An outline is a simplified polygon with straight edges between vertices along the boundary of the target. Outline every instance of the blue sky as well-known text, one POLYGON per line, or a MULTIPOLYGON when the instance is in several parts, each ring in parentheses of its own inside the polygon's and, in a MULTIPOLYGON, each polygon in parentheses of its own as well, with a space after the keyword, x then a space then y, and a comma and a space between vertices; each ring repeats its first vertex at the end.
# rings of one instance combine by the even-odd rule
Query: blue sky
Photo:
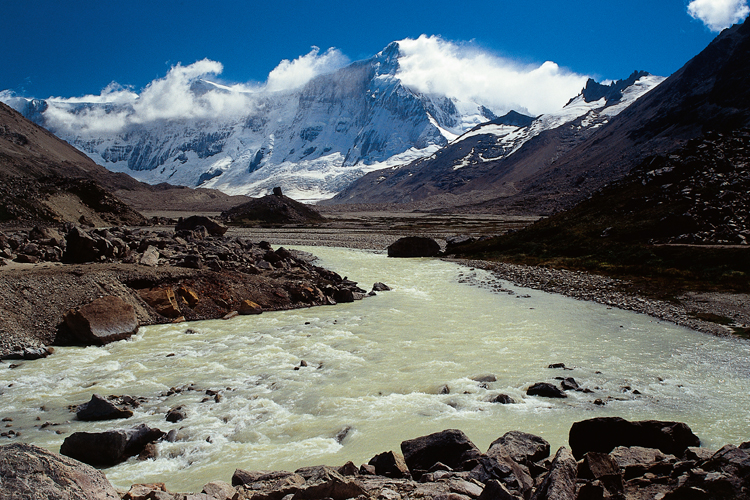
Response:
POLYGON ((69 2, 38 0, 2 0, 3 25, 0 35, 0 90, 9 89, 20 95, 39 97, 97 94, 113 81, 138 91, 165 74, 176 64, 189 65, 204 58, 222 63, 222 80, 235 83, 263 83, 283 59, 292 60, 309 53, 313 45, 321 48, 321 54, 333 46, 339 59, 358 60, 375 54, 391 41, 428 35, 524 65, 539 65, 550 60, 569 72, 604 79, 626 78, 636 68, 667 77, 705 47, 717 34, 708 27, 717 8, 731 4, 741 15, 747 0, 696 0, 692 17, 688 12, 688 0, 566 1, 555 0, 523 1, 440 1, 287 1, 265 2, 166 0, 139 1, 77 0, 69 2))

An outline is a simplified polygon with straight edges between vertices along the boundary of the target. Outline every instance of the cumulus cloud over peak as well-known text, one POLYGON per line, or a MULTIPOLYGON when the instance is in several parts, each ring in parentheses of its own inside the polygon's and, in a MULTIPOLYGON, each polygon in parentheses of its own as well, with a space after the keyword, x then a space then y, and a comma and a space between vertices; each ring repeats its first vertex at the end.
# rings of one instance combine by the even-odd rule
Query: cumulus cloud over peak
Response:
POLYGON ((320 56, 318 47, 313 46, 311 51, 307 54, 299 57, 293 61, 283 60, 269 75, 266 85, 266 90, 273 91, 289 90, 300 87, 316 76, 334 71, 346 65, 349 61, 338 49, 330 48, 320 56))
POLYGON ((475 101, 491 107, 496 114, 512 110, 525 111, 535 115, 558 110, 563 107, 570 98, 578 94, 585 84, 588 77, 560 68, 555 62, 547 61, 540 65, 523 64, 491 54, 472 45, 454 43, 435 36, 422 35, 417 39, 407 39, 399 41, 400 53, 398 76, 404 84, 420 92, 442 94, 464 101, 475 101))
POLYGON ((692 0, 688 5, 688 12, 690 16, 701 21, 712 31, 717 32, 743 20, 750 14, 750 9, 747 4, 747 0, 692 0))

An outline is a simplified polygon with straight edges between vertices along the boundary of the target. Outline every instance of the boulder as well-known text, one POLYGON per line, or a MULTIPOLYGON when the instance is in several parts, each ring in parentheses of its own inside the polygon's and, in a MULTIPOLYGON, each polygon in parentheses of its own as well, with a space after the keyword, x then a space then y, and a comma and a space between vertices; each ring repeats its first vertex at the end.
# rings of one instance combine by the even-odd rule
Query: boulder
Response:
POLYGON ((83 421, 95 421, 128 418, 133 415, 133 411, 128 409, 121 409, 97 394, 93 394, 90 401, 78 406, 76 413, 76 419, 83 421))
POLYGON ((157 248, 153 246, 148 246, 141 257, 139 263, 142 265, 149 267, 157 267, 160 254, 157 248))
POLYGON ((387 285, 386 284, 379 282, 375 282, 372 288, 372 291, 376 292, 385 291, 389 291, 392 289, 387 285))
POLYGON ((66 238, 66 247, 63 256, 63 262, 70 263, 81 263, 97 261, 101 253, 96 240, 80 227, 75 226, 68 231, 66 238))
POLYGON ((534 396, 538 396, 552 398, 567 398, 567 395, 559 388, 551 384, 544 382, 540 382, 534 384, 527 389, 527 395, 534 396))
POLYGON ((488 401, 492 403, 507 404, 515 404, 516 402, 511 396, 504 394, 498 394, 498 395, 490 397, 488 401))
POLYGON ((256 303, 249 300, 244 300, 239 303, 238 311, 240 315, 252 315, 261 314, 263 311, 262 307, 256 303))
POLYGON ((665 453, 682 457, 690 446, 699 446, 700 440, 685 423, 650 420, 633 422, 617 417, 601 417, 574 423, 569 431, 569 444, 575 457, 580 458, 588 452, 593 451, 608 453, 618 446, 637 446, 658 449, 665 453))
POLYGON ((561 447, 557 452, 548 472, 532 496, 532 500, 544 500, 548 499, 561 500, 576 500, 576 486, 577 464, 575 459, 569 450, 565 447, 561 447))
POLYGON ((202 493, 206 494, 210 497, 217 500, 232 500, 237 492, 233 486, 223 481, 214 481, 203 485, 202 493))
POLYGON ((160 315, 170 318, 178 318, 181 314, 174 291, 171 287, 157 288, 140 290, 139 294, 143 300, 155 310, 160 315))
POLYGON ((169 422, 175 423, 181 421, 187 417, 187 413, 185 409, 182 405, 180 405, 170 409, 166 415, 165 420, 169 422))
POLYGON ((418 237, 414 236, 401 238, 389 246, 387 249, 389 257, 398 257, 402 258, 417 257, 434 257, 438 255, 440 251, 440 246, 436 241, 431 238, 425 237, 418 237))
POLYGON ((510 493, 506 487, 498 480, 492 479, 493 480, 488 480, 482 493, 476 500, 517 500, 518 498, 510 493))
POLYGON ((60 450, 62 454, 91 465, 102 466, 111 466, 122 462, 133 456, 139 455, 148 444, 156 441, 164 436, 163 432, 158 429, 152 429, 142 424, 136 427, 129 429, 112 430, 99 433, 76 432, 65 438, 60 450))
POLYGON ((119 500, 120 496, 101 471, 71 458, 65 457, 33 445, 21 443, 0 446, 0 498, 7 500, 45 499, 50 500, 119 500))
POLYGON ((114 296, 104 296, 88 304, 68 311, 64 316, 64 322, 77 339, 88 345, 101 345, 128 338, 138 331, 139 323, 133 306, 114 296))
POLYGON ((537 462, 550 456, 550 444, 544 439, 535 435, 518 431, 510 431, 491 443, 487 452, 487 456, 494 457, 506 455, 519 464, 527 464, 533 462, 537 462))
POLYGON ((455 470, 470 470, 476 466, 476 461, 482 454, 461 430, 450 429, 402 442, 401 447, 406 463, 413 477, 418 479, 436 463, 441 462, 455 470))
POLYGON ((374 466, 377 475, 393 478, 409 478, 410 476, 409 470, 404 459, 403 455, 389 451, 375 456, 369 461, 369 465, 374 466))
POLYGON ((228 229, 226 226, 208 217, 195 215, 187 218, 180 217, 175 227, 175 231, 193 231, 199 226, 205 227, 209 234, 213 236, 223 236, 228 229))

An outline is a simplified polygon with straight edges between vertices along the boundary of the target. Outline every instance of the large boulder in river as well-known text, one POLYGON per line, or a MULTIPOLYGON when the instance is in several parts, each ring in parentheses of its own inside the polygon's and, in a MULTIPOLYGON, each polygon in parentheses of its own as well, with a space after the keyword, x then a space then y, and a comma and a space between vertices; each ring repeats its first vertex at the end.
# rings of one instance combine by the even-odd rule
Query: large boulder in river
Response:
POLYGON ((48 500, 119 500, 120 496, 101 471, 71 458, 65 457, 33 445, 21 443, 0 446, 0 498, 7 500, 43 499, 48 500))
POLYGON ((128 338, 138 331, 139 323, 133 306, 114 296, 105 296, 83 306, 68 311, 63 318, 66 325, 78 340, 88 345, 101 345, 128 338))
POLYGON ((389 257, 402 257, 406 258, 413 257, 434 257, 438 255, 440 251, 440 246, 436 241, 431 238, 425 237, 418 237, 414 236, 401 238, 389 246, 387 249, 389 257))
POLYGON ((213 236, 223 236, 226 232, 228 227, 208 217, 195 215, 187 218, 180 217, 175 227, 175 231, 193 231, 199 226, 205 227, 209 234, 213 236))
POLYGON ((451 429, 401 442, 401 448, 405 461, 414 478, 418 479, 435 464, 440 462, 455 470, 471 469, 476 465, 476 461, 482 454, 462 431, 454 429, 451 429))
POLYGON ((679 457, 684 455, 688 447, 696 447, 700 445, 700 440, 685 423, 651 420, 631 422, 618 417, 600 417, 574 423, 569 431, 569 443, 573 454, 578 460, 589 451, 608 453, 618 446, 630 447, 635 446, 657 449, 667 454, 672 454, 679 457))
POLYGON ((62 454, 91 465, 100 466, 110 466, 118 464, 133 456, 140 454, 148 444, 156 441, 164 436, 163 432, 158 429, 152 429, 142 424, 136 427, 128 429, 112 430, 99 433, 76 432, 65 438, 60 450, 62 454))
POLYGON ((83 421, 95 421, 128 418, 133 415, 133 411, 129 409, 122 409, 118 407, 98 394, 93 394, 90 401, 78 406, 76 413, 76 419, 83 421))
POLYGON ((567 396, 561 389, 551 384, 544 382, 540 382, 534 384, 527 389, 526 394, 532 396, 538 396, 552 398, 566 398, 567 396))

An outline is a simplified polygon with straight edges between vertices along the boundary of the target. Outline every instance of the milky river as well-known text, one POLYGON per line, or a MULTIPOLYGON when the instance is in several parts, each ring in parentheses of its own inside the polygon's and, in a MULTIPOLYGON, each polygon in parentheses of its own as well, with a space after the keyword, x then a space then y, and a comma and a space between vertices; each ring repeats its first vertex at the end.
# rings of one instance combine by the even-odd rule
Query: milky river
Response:
POLYGON ((434 259, 389 259, 382 253, 319 247, 302 249, 318 254, 322 265, 370 289, 374 282, 384 282, 393 289, 354 303, 201 322, 142 327, 134 338, 101 347, 59 348, 53 356, 9 369, 7 361, 0 364, 0 417, 10 417, 20 439, 57 452, 65 436, 75 431, 101 431, 144 423, 164 431, 179 430, 177 442, 159 442, 157 460, 130 461, 104 470, 111 483, 123 489, 140 482, 165 482, 170 491, 199 491, 209 480, 229 481, 235 468, 292 470, 307 465, 340 465, 350 460, 358 466, 382 451, 399 451, 400 441, 449 428, 462 429, 481 450, 509 430, 521 430, 545 437, 554 449, 565 444, 571 423, 598 416, 685 421, 701 439, 705 447, 750 441, 750 342, 712 337, 645 316, 516 286, 494 279, 489 273, 434 259), (68 406, 87 402, 93 393, 146 398, 128 421, 78 422, 68 406), (569 392, 567 400, 526 396, 525 389, 535 382, 554 382, 558 376, 571 377, 593 393, 569 392), (167 410, 183 404, 188 417, 174 424, 164 420, 167 410), (517 403, 506 405, 488 402, 495 394, 509 394, 517 403), (549 369, 550 363, 563 363, 574 370, 549 369), (168 389, 190 387, 194 389, 167 396, 168 389), (495 382, 474 381, 485 374, 497 377, 495 382))

